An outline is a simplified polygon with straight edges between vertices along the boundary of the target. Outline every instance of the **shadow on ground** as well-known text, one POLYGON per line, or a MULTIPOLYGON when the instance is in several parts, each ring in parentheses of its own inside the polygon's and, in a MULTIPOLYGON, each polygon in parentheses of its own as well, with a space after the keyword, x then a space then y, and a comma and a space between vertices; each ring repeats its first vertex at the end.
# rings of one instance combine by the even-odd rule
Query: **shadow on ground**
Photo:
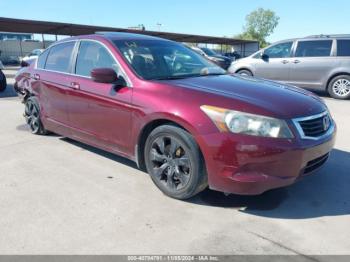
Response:
POLYGON ((61 137, 60 139, 63 141, 75 146, 79 147, 83 150, 86 150, 99 155, 105 157, 109 159, 128 166, 132 168, 137 169, 139 170, 135 162, 132 161, 126 158, 116 155, 100 149, 87 145, 71 139, 69 138, 61 137))
POLYGON ((8 84, 6 88, 3 92, 0 92, 0 98, 6 98, 17 97, 17 94, 14 89, 12 84, 8 84))
POLYGON ((333 150, 329 160, 319 171, 312 175, 303 179, 297 183, 289 187, 272 190, 258 196, 242 196, 234 195, 226 196, 219 192, 206 190, 189 201, 193 204, 206 205, 219 207, 240 209, 242 212, 265 217, 291 219, 301 219, 327 216, 350 215, 350 153, 336 149, 333 150))
MULTIPOLYGON (((226 208, 238 209, 242 212, 253 215, 273 218, 292 219, 301 219, 328 216, 333 216, 346 215, 350 214, 350 153, 336 149, 333 150, 327 163, 318 171, 314 174, 301 180, 297 183, 291 186, 284 188, 272 190, 258 196, 246 196, 232 195, 226 196, 222 193, 207 189, 186 202, 193 204, 226 208)), ((138 170, 137 166, 134 162, 122 157, 107 152, 67 138, 60 138, 61 140, 81 148, 115 161, 121 163, 138 170)))
POLYGON ((307 90, 312 92, 317 95, 324 98, 330 98, 330 95, 326 92, 328 91, 323 90, 307 89, 307 90))

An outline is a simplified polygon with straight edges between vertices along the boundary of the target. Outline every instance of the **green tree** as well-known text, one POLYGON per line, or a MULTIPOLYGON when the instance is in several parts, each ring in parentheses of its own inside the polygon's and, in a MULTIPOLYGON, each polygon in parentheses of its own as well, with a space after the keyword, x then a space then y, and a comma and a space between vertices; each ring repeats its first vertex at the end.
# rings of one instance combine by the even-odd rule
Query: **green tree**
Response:
POLYGON ((272 34, 277 26, 280 18, 276 15, 274 11, 267 9, 259 8, 253 11, 245 17, 246 23, 243 29, 243 33, 237 36, 240 38, 250 40, 255 40, 259 41, 261 47, 265 47, 268 43, 266 42, 266 38, 272 34))

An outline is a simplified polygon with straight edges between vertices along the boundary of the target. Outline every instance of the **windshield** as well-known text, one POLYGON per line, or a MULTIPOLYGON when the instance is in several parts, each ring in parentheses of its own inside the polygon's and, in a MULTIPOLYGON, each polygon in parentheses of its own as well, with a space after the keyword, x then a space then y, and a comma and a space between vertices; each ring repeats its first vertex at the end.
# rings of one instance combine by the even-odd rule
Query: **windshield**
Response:
POLYGON ((208 48, 200 48, 209 56, 214 56, 218 54, 214 51, 208 48))
POLYGON ((188 48, 180 44, 174 42, 158 40, 131 40, 127 41, 119 40, 115 40, 114 43, 127 61, 138 75, 147 80, 156 80, 175 79, 208 75, 226 74, 226 72, 222 69, 204 58, 200 55, 188 48))

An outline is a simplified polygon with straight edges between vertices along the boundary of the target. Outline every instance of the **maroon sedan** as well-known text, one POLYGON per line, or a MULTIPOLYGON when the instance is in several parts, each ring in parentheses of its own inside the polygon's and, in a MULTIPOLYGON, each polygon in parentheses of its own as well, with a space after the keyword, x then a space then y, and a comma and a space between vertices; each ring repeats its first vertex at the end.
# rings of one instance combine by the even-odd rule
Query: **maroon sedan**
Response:
POLYGON ((326 106, 317 96, 301 89, 255 78, 227 75, 223 70, 182 45, 171 41, 142 35, 121 33, 103 33, 94 35, 69 38, 56 43, 42 53, 36 62, 20 70, 16 77, 16 86, 24 98, 26 120, 34 134, 46 134, 50 131, 128 158, 136 162, 140 168, 147 170, 157 187, 168 196, 179 199, 189 198, 207 187, 227 193, 246 194, 259 194, 270 189, 289 185, 300 178, 313 172, 325 163, 334 144, 336 126, 326 106))

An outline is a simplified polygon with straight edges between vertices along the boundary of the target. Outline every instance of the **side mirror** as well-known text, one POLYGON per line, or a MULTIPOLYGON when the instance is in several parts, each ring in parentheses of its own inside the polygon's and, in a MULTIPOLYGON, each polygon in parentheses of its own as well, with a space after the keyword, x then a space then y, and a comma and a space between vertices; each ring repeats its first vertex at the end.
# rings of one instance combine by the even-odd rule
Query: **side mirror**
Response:
POLYGON ((268 61, 269 60, 269 56, 266 54, 262 53, 261 55, 261 59, 265 61, 268 61))
POLYGON ((118 76, 116 72, 111 68, 96 68, 91 71, 91 76, 93 81, 100 83, 113 83, 117 81, 118 80, 118 76))

